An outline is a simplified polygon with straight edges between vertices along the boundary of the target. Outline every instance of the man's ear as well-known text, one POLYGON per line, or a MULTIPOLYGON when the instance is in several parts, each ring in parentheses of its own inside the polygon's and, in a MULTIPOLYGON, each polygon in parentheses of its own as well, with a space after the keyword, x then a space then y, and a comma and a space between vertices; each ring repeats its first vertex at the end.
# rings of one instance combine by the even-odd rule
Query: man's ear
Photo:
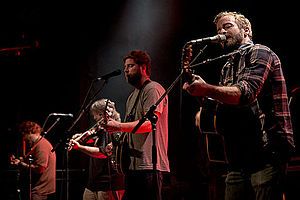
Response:
POLYGON ((146 64, 142 64, 144 65, 141 65, 142 71, 144 74, 147 74, 147 68, 146 64))
POLYGON ((245 27, 244 29, 245 33, 244 31, 245 38, 247 35, 248 37, 250 33, 250 29, 247 27, 245 27))

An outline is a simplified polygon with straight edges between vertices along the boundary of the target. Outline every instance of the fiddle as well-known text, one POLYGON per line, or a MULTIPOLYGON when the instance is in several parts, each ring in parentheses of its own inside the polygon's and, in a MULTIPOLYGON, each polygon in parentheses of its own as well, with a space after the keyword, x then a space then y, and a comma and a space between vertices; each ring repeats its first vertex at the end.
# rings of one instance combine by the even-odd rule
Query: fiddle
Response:
MULTIPOLYGON (((81 143, 85 143, 86 141, 86 139, 100 131, 102 132, 105 130, 104 126, 106 125, 109 118, 113 116, 114 107, 114 103, 108 100, 106 100, 104 109, 103 110, 103 114, 97 113, 98 116, 99 114, 100 119, 88 130, 83 133, 75 134, 70 141, 68 147, 68 151, 72 150, 72 149, 76 143, 75 142, 81 143)), ((112 144, 106 146, 105 148, 105 152, 111 151, 112 147, 112 144)))
POLYGON ((87 138, 95 134, 99 131, 104 129, 102 125, 103 123, 103 119, 100 120, 96 123, 89 129, 83 133, 76 134, 73 136, 71 141, 69 142, 68 147, 68 151, 71 151, 74 145, 74 142, 72 141, 80 142, 78 143, 83 143, 87 138))

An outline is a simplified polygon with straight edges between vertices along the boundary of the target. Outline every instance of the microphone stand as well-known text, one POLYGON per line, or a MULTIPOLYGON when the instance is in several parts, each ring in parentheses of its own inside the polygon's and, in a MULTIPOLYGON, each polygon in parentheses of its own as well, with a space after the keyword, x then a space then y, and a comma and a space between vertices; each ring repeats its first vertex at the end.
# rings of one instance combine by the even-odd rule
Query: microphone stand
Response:
MULTIPOLYGON (((156 103, 152 105, 146 114, 140 119, 138 123, 133 129, 131 133, 134 134, 138 129, 147 119, 151 122, 152 130, 152 155, 153 175, 153 181, 155 189, 157 199, 161 200, 161 196, 159 196, 158 191, 157 162, 157 156, 156 137, 156 127, 157 117, 154 113, 154 112, 159 104, 170 92, 179 80, 183 80, 181 78, 186 72, 184 68, 183 70, 183 63, 180 64, 182 64, 182 68, 180 73, 169 87, 164 93, 157 101, 156 103)), ((205 46, 197 57, 201 54, 206 47, 207 46, 205 46)), ((187 43, 183 46, 185 47, 188 45, 187 43)))
POLYGON ((95 82, 99 80, 98 79, 94 79, 91 83, 86 95, 83 103, 76 118, 69 128, 68 128, 66 133, 59 141, 51 151, 56 151, 56 150, 64 141, 65 145, 64 147, 65 155, 65 169, 66 175, 65 179, 66 185, 66 196, 65 200, 69 200, 69 164, 68 145, 70 139, 71 133, 71 132, 77 123, 93 102, 93 101, 103 88, 106 83, 108 82, 108 78, 104 79, 103 77, 103 82, 102 86, 98 89, 89 101, 85 107, 84 105, 90 93, 92 87, 95 82))
POLYGON ((155 187, 157 199, 161 200, 161 196, 158 196, 158 190, 157 169, 157 157, 156 138, 156 127, 157 117, 154 113, 154 112, 159 104, 169 93, 175 85, 180 79, 183 74, 184 74, 184 70, 182 70, 178 77, 175 80, 171 85, 159 99, 158 99, 156 103, 152 105, 146 114, 140 119, 138 123, 133 129, 131 133, 134 134, 138 129, 147 119, 151 122, 152 128, 152 154, 153 174, 153 182, 155 187))
POLYGON ((33 199, 32 198, 32 171, 31 167, 32 165, 33 159, 31 154, 29 154, 29 160, 28 158, 29 164, 29 200, 33 199))
MULTIPOLYGON (((55 122, 48 128, 48 130, 42 133, 41 136, 35 144, 31 147, 29 152, 24 156, 24 158, 25 160, 28 156, 29 166, 29 200, 33 199, 32 198, 32 169, 31 169, 33 161, 32 154, 32 153, 38 144, 42 139, 43 138, 44 138, 51 129, 59 122, 60 118, 57 118, 55 122)), ((47 119, 48 121, 49 116, 48 114, 48 116, 45 122, 44 121, 44 125, 43 127, 45 126, 47 119)))
POLYGON ((203 61, 197 64, 191 65, 190 64, 189 69, 192 69, 200 65, 207 64, 214 61, 224 58, 226 58, 230 56, 232 56, 238 53, 240 53, 240 54, 245 50, 253 46, 253 44, 249 45, 248 45, 242 48, 235 50, 232 52, 225 54, 222 55, 214 58, 210 58, 203 61))

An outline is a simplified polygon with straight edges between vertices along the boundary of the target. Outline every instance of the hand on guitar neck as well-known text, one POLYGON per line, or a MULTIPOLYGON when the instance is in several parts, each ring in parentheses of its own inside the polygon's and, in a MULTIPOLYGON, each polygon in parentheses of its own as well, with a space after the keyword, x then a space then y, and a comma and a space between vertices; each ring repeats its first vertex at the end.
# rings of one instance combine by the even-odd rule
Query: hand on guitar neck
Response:
POLYGON ((196 84, 205 84, 206 82, 198 75, 196 75, 192 73, 192 69, 190 68, 190 64, 192 56, 192 46, 191 44, 187 44, 183 49, 182 56, 182 62, 183 76, 184 82, 183 89, 187 91, 189 93, 194 96, 199 96, 199 98, 198 100, 200 104, 201 105, 204 99, 204 96, 200 95, 195 95, 193 94, 196 88, 196 84), (195 82, 198 82, 194 85, 190 86, 195 82), (189 87, 188 91, 187 88, 187 87, 189 87))

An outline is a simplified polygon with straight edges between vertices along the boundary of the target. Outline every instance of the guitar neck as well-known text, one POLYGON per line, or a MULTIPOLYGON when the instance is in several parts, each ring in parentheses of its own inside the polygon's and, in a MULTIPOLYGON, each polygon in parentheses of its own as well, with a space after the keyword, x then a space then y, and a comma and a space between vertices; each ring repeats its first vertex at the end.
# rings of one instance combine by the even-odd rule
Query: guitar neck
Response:
POLYGON ((192 83, 194 81, 194 77, 192 73, 192 71, 190 67, 190 63, 192 56, 192 45, 187 45, 187 47, 186 45, 184 49, 183 47, 182 56, 182 67, 184 71, 182 72, 184 73, 183 76, 186 82, 187 81, 188 83, 192 83))

